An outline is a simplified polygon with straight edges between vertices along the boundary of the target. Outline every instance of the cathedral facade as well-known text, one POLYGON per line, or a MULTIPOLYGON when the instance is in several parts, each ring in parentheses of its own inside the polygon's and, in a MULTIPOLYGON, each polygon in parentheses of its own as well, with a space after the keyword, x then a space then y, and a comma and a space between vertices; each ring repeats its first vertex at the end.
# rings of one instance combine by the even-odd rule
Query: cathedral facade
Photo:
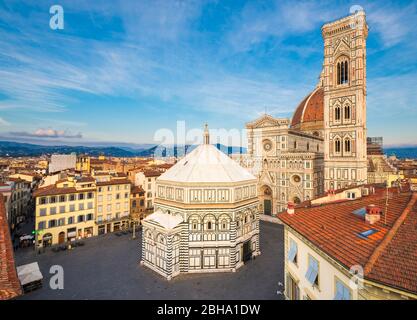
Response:
POLYGON ((258 178, 258 193, 261 201, 260 205, 264 214, 275 214, 284 210, 289 202, 298 203, 315 198, 330 190, 343 188, 352 185, 358 185, 367 183, 366 117, 366 41, 368 30, 364 11, 359 11, 354 14, 324 25, 322 29, 324 44, 324 57, 323 68, 316 88, 301 101, 291 119, 278 119, 266 114, 258 119, 247 124, 248 150, 247 154, 234 156, 236 160, 258 178))

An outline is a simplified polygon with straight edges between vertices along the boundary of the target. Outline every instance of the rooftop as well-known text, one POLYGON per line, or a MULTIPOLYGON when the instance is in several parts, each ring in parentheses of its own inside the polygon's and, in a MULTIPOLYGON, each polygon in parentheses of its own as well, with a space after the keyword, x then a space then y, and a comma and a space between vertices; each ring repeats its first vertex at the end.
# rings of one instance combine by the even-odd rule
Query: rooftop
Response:
POLYGON ((187 183, 231 183, 248 181, 257 179, 254 176, 225 154, 209 143, 205 143, 200 145, 169 169, 158 178, 158 181, 165 181, 187 183))
POLYGON ((412 293, 417 293, 417 246, 409 244, 417 244, 417 193, 399 193, 393 190, 389 193, 388 210, 385 210, 386 194, 378 193, 355 200, 350 200, 308 208, 296 208, 293 216, 286 212, 278 215, 282 222, 308 240, 321 250, 348 269, 355 265, 362 265, 365 271, 364 278, 412 293), (383 209, 381 220, 371 225, 362 217, 352 212, 373 204, 383 209), (365 232, 373 228, 377 231, 367 237, 359 237, 358 234, 365 232))
POLYGON ((296 128, 302 124, 310 122, 315 123, 322 123, 324 116, 324 91, 322 87, 318 87, 306 97, 304 99, 299 105, 294 113, 293 117, 291 121, 291 127, 296 128))
POLYGON ((3 197, 0 193, 0 300, 11 299, 21 295, 20 283, 18 279, 15 265, 13 248, 10 235, 8 223, 5 210, 3 197))
POLYGON ((151 221, 156 223, 160 225, 166 229, 173 229, 183 222, 183 218, 179 215, 173 215, 166 213, 165 213, 160 210, 155 211, 155 212, 143 219, 143 221, 151 221))

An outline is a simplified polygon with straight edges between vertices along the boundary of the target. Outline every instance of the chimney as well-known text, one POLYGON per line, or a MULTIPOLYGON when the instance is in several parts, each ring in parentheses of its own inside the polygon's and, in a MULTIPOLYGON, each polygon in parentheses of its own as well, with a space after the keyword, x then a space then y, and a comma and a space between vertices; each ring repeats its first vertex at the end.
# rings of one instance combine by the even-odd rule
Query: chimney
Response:
POLYGON ((381 216, 383 213, 381 208, 375 205, 370 204, 366 208, 365 221, 371 224, 373 224, 380 220, 381 216))
POLYGON ((295 206, 293 202, 288 202, 287 207, 287 213, 291 215, 293 215, 295 212, 295 206))

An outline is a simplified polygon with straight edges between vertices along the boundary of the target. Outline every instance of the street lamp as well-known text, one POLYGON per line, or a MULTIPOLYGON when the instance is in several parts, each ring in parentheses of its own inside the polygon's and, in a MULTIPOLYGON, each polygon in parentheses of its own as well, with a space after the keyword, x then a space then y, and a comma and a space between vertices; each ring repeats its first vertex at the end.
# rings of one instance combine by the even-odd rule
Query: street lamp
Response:
POLYGON ((134 219, 133 221, 133 227, 132 240, 136 239, 135 229, 136 225, 136 221, 134 219))
POLYGON ((34 248, 36 251, 38 244, 38 235, 42 234, 42 230, 33 230, 32 233, 33 234, 35 235, 35 244, 34 248))

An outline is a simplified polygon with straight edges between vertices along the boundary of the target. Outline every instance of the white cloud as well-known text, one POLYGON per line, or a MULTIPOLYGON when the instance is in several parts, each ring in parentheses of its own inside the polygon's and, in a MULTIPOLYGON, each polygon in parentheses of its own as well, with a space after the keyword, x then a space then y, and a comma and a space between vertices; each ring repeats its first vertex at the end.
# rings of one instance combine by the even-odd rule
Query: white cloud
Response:
POLYGON ((0 117, 0 126, 10 126, 11 124, 7 121, 0 117))
POLYGON ((231 31, 229 32, 228 39, 233 48, 238 52, 250 50, 252 46, 256 45, 266 40, 270 37, 274 37, 277 42, 290 35, 302 34, 319 28, 321 23, 331 20, 339 15, 335 13, 342 11, 339 9, 335 10, 328 6, 319 2, 291 1, 276 1, 269 3, 271 7, 267 7, 261 6, 257 3, 250 3, 246 5, 231 31))
POLYGON ((46 128, 41 128, 36 130, 32 133, 23 131, 21 132, 10 132, 10 135, 19 137, 40 138, 68 138, 72 139, 75 138, 79 139, 83 137, 81 133, 74 134, 66 130, 58 130, 50 128, 44 129, 46 128))
POLYGON ((370 5, 369 9, 367 12, 367 18, 368 22, 371 26, 371 31, 379 33, 382 41, 385 47, 391 47, 400 43, 412 39, 407 39, 410 36, 415 39, 415 30, 417 26, 416 14, 417 12, 417 3, 412 3, 404 7, 395 7, 391 5, 386 5, 382 2, 378 2, 378 4, 370 5))

